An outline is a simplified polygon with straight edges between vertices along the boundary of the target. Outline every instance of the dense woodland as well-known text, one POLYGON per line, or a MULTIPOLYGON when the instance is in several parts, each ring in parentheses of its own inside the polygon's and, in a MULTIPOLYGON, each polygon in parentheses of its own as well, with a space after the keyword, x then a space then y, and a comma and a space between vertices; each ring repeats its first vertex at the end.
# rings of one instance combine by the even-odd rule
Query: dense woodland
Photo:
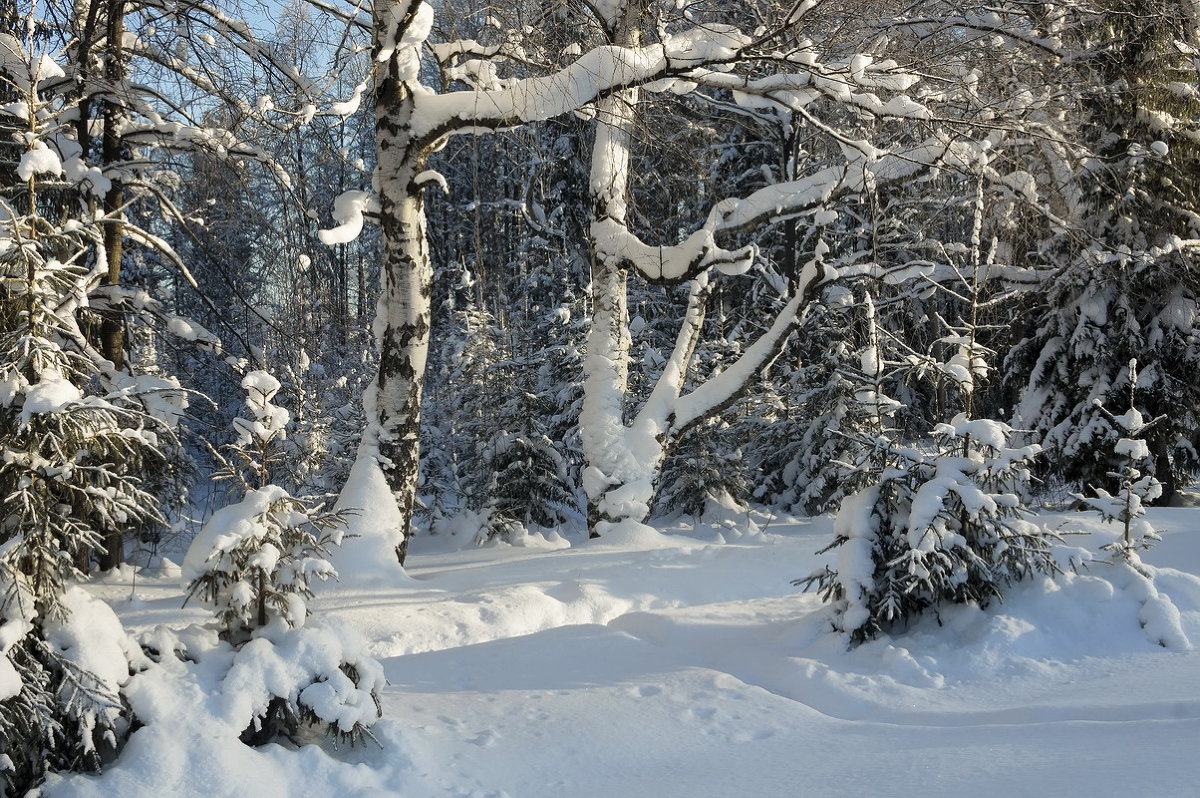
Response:
MULTIPOLYGON (((806 580, 842 608, 840 626, 857 643, 940 601, 986 603, 1012 581, 1056 567, 1027 508, 1083 502, 1126 524, 1121 551, 1133 568, 1151 530, 1137 526, 1143 502, 1168 502, 1200 472, 1200 269, 1200 37, 1191 0, 1028 1, 720 0, 491 1, 341 0, 17 0, 0 7, 0 781, 15 796, 49 770, 97 767, 131 726, 119 692, 49 644, 82 605, 71 584, 132 558, 185 549, 197 532, 216 547, 189 570, 192 597, 215 607, 220 644, 238 648, 272 625, 302 630, 309 579, 331 575, 325 558, 347 528, 361 535, 377 517, 400 565, 431 534, 510 543, 549 530, 579 538, 625 534, 654 518, 757 505, 795 516, 838 512, 839 567, 806 580), (332 503, 348 483, 384 485, 383 509, 332 503)), ((244 739, 251 744, 313 719, 357 740, 374 715, 335 722, 321 708, 275 696, 244 739)), ((381 677, 349 650, 338 667, 348 690, 370 693, 381 677)), ((134 671, 170 651, 125 652, 134 671)))

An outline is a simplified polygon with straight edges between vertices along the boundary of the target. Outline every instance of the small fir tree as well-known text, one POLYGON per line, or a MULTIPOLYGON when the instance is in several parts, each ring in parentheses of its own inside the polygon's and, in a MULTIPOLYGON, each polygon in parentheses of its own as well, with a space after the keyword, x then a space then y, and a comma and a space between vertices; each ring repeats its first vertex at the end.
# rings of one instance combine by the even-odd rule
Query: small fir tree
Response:
POLYGON ((268 687, 273 693, 261 703, 242 740, 253 745, 267 743, 281 735, 293 737, 302 725, 317 725, 353 743, 370 736, 369 727, 379 715, 378 690, 383 680, 379 664, 363 655, 338 662, 345 652, 314 658, 304 656, 309 635, 322 634, 305 626, 309 613, 307 600, 312 598, 311 580, 337 578, 328 556, 329 548, 341 542, 346 520, 343 513, 326 511, 320 501, 294 496, 271 482, 271 466, 277 462, 289 419, 288 411, 272 402, 281 384, 266 371, 253 371, 242 380, 249 416, 233 420, 239 439, 228 447, 234 459, 222 475, 238 481, 246 491, 241 500, 216 512, 193 542, 182 565, 188 600, 196 596, 216 613, 220 638, 238 649, 231 671, 262 657, 290 658, 293 673, 301 674, 294 691, 268 687), (373 714, 360 711, 367 704, 376 708, 373 714))
POLYGON ((1113 448, 1113 454, 1120 467, 1107 475, 1119 484, 1116 494, 1094 487, 1095 497, 1074 494, 1083 504, 1099 512, 1104 521, 1121 525, 1121 537, 1101 548, 1113 555, 1114 581, 1140 602, 1138 620, 1150 640, 1158 645, 1175 650, 1186 650, 1192 647, 1180 623, 1180 613, 1168 596, 1159 592, 1154 583, 1155 571, 1141 561, 1138 551, 1150 548, 1160 538, 1159 534, 1145 518, 1145 504, 1162 496, 1163 487, 1156 477, 1141 470, 1152 458, 1145 437, 1166 418, 1161 416, 1147 423, 1135 404, 1135 391, 1137 383, 1137 362, 1132 359, 1127 366, 1130 389, 1129 410, 1117 417, 1097 402, 1097 412, 1111 423, 1120 436, 1113 448))
POLYGON ((659 482, 651 507, 651 516, 684 515, 699 517, 713 507, 741 507, 750 493, 750 481, 743 451, 736 445, 731 425, 718 419, 699 425, 685 434, 664 460, 659 482))
POLYGON ((1128 366, 1130 393, 1129 409, 1123 415, 1115 416, 1100 403, 1096 403, 1096 410, 1113 425, 1120 435, 1113 448, 1114 459, 1122 466, 1108 475, 1120 485, 1115 495, 1102 488, 1094 487, 1095 497, 1073 494, 1083 504, 1098 511, 1105 521, 1119 523, 1123 529, 1121 538, 1103 547, 1132 568, 1145 573, 1136 551, 1147 549, 1160 538, 1158 532, 1142 517, 1146 514, 1145 505, 1162 496, 1162 484, 1151 474, 1143 473, 1141 469, 1152 457, 1144 436, 1165 417, 1160 417, 1147 423, 1135 405, 1135 387, 1137 383, 1137 361, 1131 360, 1128 366))
POLYGON ((480 458, 490 475, 483 506, 484 519, 476 542, 481 544, 496 539, 515 542, 534 525, 549 529, 559 527, 568 520, 576 506, 574 492, 568 480, 567 462, 560 450, 546 433, 546 420, 554 414, 550 401, 531 393, 519 392, 503 405, 495 420, 505 427, 493 434, 480 458))

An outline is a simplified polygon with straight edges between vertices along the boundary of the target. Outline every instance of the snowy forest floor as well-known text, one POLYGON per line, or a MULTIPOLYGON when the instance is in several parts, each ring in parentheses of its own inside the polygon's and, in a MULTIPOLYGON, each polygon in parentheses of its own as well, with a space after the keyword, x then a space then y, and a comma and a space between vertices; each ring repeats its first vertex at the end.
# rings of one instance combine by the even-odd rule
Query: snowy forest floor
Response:
MULTIPOLYGON (((830 519, 771 519, 755 514, 765 530, 749 534, 714 525, 677 525, 653 540, 475 548, 453 536, 414 540, 405 583, 386 590, 325 589, 315 609, 356 626, 385 667, 389 682, 375 746, 336 750, 322 739, 295 750, 275 745, 256 750, 211 734, 197 718, 140 730, 103 776, 54 777, 45 792, 63 796, 366 796, 530 798, 788 798, 812 795, 1195 795, 1200 776, 1200 650, 1172 652, 1151 642, 1138 623, 1139 601, 1107 578, 1113 567, 1095 560, 1076 573, 1014 586, 1003 604, 988 609, 954 608, 896 635, 847 651, 818 598, 789 584, 819 567, 825 557, 814 554, 832 538, 830 519)), ((1200 508, 1163 508, 1148 514, 1165 539, 1142 558, 1155 569, 1155 586, 1179 607, 1184 633, 1200 648, 1200 508)), ((177 567, 154 572, 129 570, 92 585, 134 632, 208 620, 205 610, 182 609, 177 567)), ((1090 514, 1042 514, 1040 521, 1091 534, 1066 537, 1061 560, 1083 548, 1093 553, 1117 534, 1090 514)))

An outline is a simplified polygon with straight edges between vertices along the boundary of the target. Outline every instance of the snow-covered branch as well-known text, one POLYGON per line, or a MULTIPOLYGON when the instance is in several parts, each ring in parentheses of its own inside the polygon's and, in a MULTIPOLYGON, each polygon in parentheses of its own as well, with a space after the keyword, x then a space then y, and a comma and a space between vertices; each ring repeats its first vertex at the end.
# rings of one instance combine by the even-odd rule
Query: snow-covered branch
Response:
POLYGON ((511 127, 534 121, 542 121, 573 112, 616 92, 673 77, 685 77, 692 71, 717 64, 730 63, 741 59, 752 40, 737 28, 727 25, 711 25, 675 35, 661 43, 638 47, 604 46, 593 49, 565 68, 551 75, 515 80, 501 89, 462 91, 439 94, 419 90, 415 98, 416 113, 413 118, 413 132, 416 137, 434 140, 446 135, 511 127))

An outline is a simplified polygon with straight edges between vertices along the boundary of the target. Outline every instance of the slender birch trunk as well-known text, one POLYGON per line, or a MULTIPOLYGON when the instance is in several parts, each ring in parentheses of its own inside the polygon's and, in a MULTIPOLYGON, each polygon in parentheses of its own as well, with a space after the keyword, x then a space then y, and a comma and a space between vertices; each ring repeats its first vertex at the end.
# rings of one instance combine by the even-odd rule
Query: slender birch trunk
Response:
POLYGON ((420 403, 431 328, 432 269, 427 241, 423 193, 416 181, 428 157, 428 145, 413 137, 414 90, 418 76, 420 39, 407 33, 422 27, 413 20, 422 13, 420 0, 374 3, 376 37, 375 52, 380 72, 376 86, 377 189, 384 249, 375 329, 380 351, 379 369, 366 401, 369 424, 360 456, 375 456, 399 509, 403 536, 395 551, 400 564, 404 564, 418 478, 420 403))

